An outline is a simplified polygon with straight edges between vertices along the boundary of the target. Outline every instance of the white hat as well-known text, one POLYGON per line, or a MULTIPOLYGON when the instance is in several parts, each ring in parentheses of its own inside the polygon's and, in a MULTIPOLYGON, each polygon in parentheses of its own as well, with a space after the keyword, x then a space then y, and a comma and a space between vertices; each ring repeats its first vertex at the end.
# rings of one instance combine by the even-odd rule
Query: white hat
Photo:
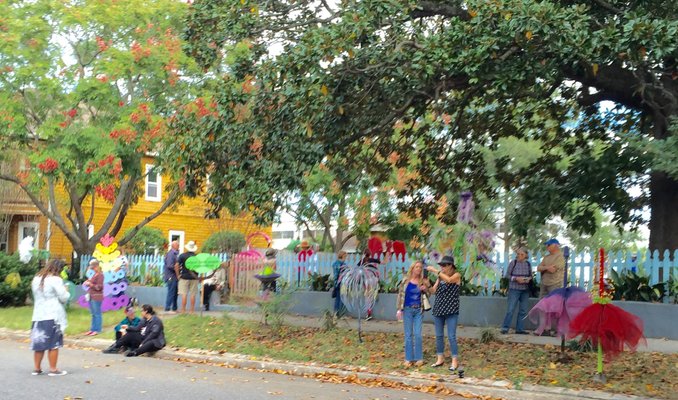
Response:
POLYGON ((186 250, 190 252, 194 252, 197 251, 198 248, 195 242, 194 241, 190 241, 184 246, 186 250))

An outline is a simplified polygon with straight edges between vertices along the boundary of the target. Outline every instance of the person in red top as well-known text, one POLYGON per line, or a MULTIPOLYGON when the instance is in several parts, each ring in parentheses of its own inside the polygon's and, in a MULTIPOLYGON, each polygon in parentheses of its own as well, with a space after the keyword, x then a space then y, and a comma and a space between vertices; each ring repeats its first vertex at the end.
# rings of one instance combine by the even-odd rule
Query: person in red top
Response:
POLYGON ((314 253, 308 241, 307 240, 303 240, 300 245, 301 249, 298 254, 298 259, 299 263, 298 270, 298 278, 297 285, 300 285, 302 275, 306 275, 308 265, 311 259, 311 257, 314 253))
POLYGON ((95 273, 87 280, 82 284, 88 288, 89 301, 89 305, 91 316, 91 326, 89 331, 85 333, 85 335, 92 336, 99 334, 102 330, 102 314, 101 307, 103 300, 104 276, 98 260, 94 259, 90 261, 88 268, 95 273))

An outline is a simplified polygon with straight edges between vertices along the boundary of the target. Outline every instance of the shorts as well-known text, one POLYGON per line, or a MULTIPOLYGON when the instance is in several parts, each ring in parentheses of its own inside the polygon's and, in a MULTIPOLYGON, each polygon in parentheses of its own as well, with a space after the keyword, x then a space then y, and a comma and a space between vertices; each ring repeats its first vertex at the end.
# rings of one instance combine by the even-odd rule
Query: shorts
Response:
POLYGON ((178 295, 186 295, 193 296, 197 295, 198 287, 198 280, 179 279, 178 286, 178 295))
POLYGON ((31 342, 30 349, 37 352, 52 350, 63 347, 63 333, 59 325, 56 324, 54 320, 46 320, 42 321, 33 321, 30 336, 31 342))

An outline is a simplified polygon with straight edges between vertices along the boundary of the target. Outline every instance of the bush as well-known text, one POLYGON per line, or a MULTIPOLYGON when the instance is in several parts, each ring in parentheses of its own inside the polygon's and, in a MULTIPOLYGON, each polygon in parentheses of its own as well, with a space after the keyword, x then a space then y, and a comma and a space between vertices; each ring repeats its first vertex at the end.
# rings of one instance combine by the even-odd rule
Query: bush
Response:
POLYGON ((619 300, 649 302, 661 302, 666 292, 666 284, 662 282, 654 285, 650 285, 650 275, 638 275, 634 272, 628 271, 619 275, 615 270, 610 270, 610 275, 614 289, 613 300, 619 300))
MULTIPOLYGON (((143 226, 127 244, 130 251, 136 254, 153 254, 157 248, 157 250, 161 250, 166 246, 168 242, 160 229, 147 226, 143 226)), ((126 230, 125 237, 130 231, 131 230, 126 230)))
POLYGON ((309 277, 311 285, 311 291, 328 291, 331 286, 330 281, 330 274, 323 274, 325 275, 319 273, 311 272, 309 277))
POLYGON ((242 251, 246 243, 245 236, 241 232, 233 231, 222 231, 213 234, 207 239, 202 247, 202 252, 215 253, 236 253, 242 251))
POLYGON ((18 254, 10 255, 0 252, 0 307, 24 306, 31 289, 31 281, 38 269, 38 263, 35 257, 27 264, 20 262, 18 254))

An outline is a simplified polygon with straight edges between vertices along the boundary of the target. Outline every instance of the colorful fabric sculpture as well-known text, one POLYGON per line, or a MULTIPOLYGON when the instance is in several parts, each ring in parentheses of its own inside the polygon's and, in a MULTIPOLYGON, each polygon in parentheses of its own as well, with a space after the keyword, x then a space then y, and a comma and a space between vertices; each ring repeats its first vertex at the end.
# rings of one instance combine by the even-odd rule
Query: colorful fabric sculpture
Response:
MULTIPOLYGON (((130 298, 124 293, 128 286, 126 278, 127 273, 126 268, 127 264, 125 256, 121 255, 114 237, 107 234, 100 239, 100 243, 97 243, 92 256, 99 261, 104 277, 104 299, 102 303, 102 312, 118 310, 128 305, 130 298)), ((85 308, 89 308, 89 303, 83 294, 78 300, 78 305, 85 308)), ((87 270, 86 277, 91 278, 94 274, 94 270, 87 270)), ((83 290, 88 291, 88 287, 82 286, 83 290)))
POLYGON ((482 278, 491 278, 500 273, 498 267, 490 256, 495 244, 494 239, 495 233, 490 230, 484 230, 478 229, 473 217, 475 205, 471 192, 463 192, 460 196, 456 225, 450 226, 444 226, 436 221, 432 221, 427 246, 429 251, 428 259, 435 260, 436 256, 452 255, 457 260, 461 267, 468 262, 463 269, 463 273, 466 279, 472 279, 478 276, 482 278))
POLYGON ((535 334, 541 335, 546 328, 551 327, 553 322, 557 320, 557 328, 558 336, 568 336, 570 328, 570 322, 581 313, 583 309, 592 304, 591 295, 583 289, 576 287, 567 287, 558 289, 542 299, 529 311, 528 316, 532 322, 538 324, 535 334))
POLYGON ((598 296, 594 298, 593 303, 584 309, 571 321, 568 338, 572 338, 581 335, 580 341, 584 342, 588 340, 598 349, 597 377, 602 377, 603 371, 603 355, 608 362, 624 350, 624 346, 628 346, 634 352, 638 345, 643 339, 643 323, 638 317, 612 304, 609 294, 605 292, 604 273, 604 265, 605 257, 604 250, 600 248, 600 263, 598 296))

